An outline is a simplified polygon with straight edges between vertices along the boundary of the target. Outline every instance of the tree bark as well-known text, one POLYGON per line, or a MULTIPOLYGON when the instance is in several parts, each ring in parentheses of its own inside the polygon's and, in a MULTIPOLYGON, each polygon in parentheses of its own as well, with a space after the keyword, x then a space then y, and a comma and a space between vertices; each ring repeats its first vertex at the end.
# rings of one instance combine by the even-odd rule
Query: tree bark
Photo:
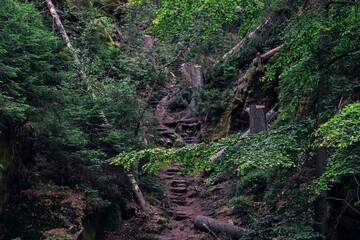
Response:
MULTIPOLYGON (((271 16, 269 16, 260 24, 253 30, 248 32, 242 40, 237 44, 229 51, 223 55, 221 59, 225 59, 236 51, 244 46, 247 42, 247 41, 255 39, 262 30, 263 29, 267 28, 271 23, 271 16)), ((213 65, 215 66, 220 62, 218 61, 213 65)))
POLYGON ((143 212, 147 215, 151 213, 151 211, 143 195, 135 178, 133 174, 129 173, 127 175, 133 188, 134 193, 139 204, 143 212))
MULTIPOLYGON (((59 16, 52 2, 52 0, 45 0, 45 1, 52 16, 54 20, 56 25, 58 26, 60 33, 61 36, 66 44, 67 48, 72 52, 72 57, 75 65, 77 69, 79 75, 81 79, 85 79, 87 76, 85 72, 81 67, 81 63, 76 52, 72 44, 59 16)), ((103 122, 103 126, 106 127, 110 126, 110 125, 104 112, 100 111, 99 115, 103 122)), ((93 99, 97 99, 95 93, 91 91, 91 87, 89 84, 87 87, 87 92, 89 92, 93 99)))
POLYGON ((191 101, 188 108, 187 109, 186 113, 186 117, 195 117, 198 112, 198 105, 200 98, 200 92, 202 89, 204 85, 204 81, 202 73, 202 66, 195 64, 189 63, 185 63, 181 65, 182 73, 187 79, 192 89, 192 94, 191 101))
POLYGON ((267 129, 266 119, 265 106, 261 105, 252 104, 251 106, 250 104, 250 133, 255 133, 259 132, 264 131, 267 129))
POLYGON ((276 53, 284 46, 282 45, 281 45, 277 47, 272 49, 267 52, 260 55, 253 59, 252 63, 255 64, 261 65, 261 62, 264 60, 266 60, 270 58, 276 54, 274 53, 276 53))
POLYGON ((238 239, 243 236, 248 232, 248 230, 240 227, 225 223, 215 219, 208 217, 200 215, 199 215, 195 218, 194 223, 194 225, 195 229, 212 234, 212 235, 223 234, 232 238, 233 239, 238 239))

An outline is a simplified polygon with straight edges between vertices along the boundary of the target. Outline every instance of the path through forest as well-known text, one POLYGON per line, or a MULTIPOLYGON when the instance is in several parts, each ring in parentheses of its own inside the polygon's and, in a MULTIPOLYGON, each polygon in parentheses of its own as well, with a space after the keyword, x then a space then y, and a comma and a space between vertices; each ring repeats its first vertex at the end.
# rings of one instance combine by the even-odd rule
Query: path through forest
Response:
POLYGON ((185 174, 181 172, 181 165, 173 164, 169 167, 163 167, 160 172, 160 178, 164 179, 166 186, 165 194, 171 205, 168 211, 170 218, 171 229, 163 233, 157 240, 181 240, 185 239, 190 240, 198 240, 209 239, 209 235, 196 231, 193 226, 193 221, 197 215, 203 215, 203 207, 205 204, 204 199, 200 198, 201 189, 204 187, 201 179, 195 179, 193 176, 185 174))

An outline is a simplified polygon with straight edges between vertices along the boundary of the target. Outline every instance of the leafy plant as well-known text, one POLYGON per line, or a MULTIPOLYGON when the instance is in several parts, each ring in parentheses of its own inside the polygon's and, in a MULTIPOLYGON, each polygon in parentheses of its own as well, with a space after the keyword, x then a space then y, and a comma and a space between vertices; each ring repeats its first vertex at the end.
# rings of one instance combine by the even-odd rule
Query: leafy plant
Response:
POLYGON ((326 146, 329 150, 330 156, 328 160, 325 173, 316 182, 316 193, 319 193, 319 189, 327 190, 336 182, 340 181, 341 177, 352 174, 358 174, 360 170, 359 165, 360 148, 359 145, 360 138, 358 133, 360 130, 360 104, 358 101, 347 106, 319 128, 314 134, 317 137, 316 146, 326 146))
POLYGON ((241 195, 233 198, 229 201, 229 205, 230 205, 234 207, 234 212, 239 214, 243 214, 247 213, 251 211, 250 208, 252 207, 253 201, 253 200, 248 197, 244 196, 245 195, 241 195))

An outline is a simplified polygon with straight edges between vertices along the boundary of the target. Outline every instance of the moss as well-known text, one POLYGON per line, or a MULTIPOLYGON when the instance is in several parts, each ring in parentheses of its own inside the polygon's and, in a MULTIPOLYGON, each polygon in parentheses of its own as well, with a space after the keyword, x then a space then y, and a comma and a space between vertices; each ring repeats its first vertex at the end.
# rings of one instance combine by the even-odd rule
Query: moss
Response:
POLYGON ((81 228, 81 222, 83 214, 83 201, 80 194, 68 191, 62 191, 53 187, 50 191, 45 187, 40 190, 31 189, 22 192, 17 200, 18 204, 16 205, 16 209, 13 214, 13 226, 10 232, 11 237, 21 237, 21 239, 42 239, 44 232, 54 229, 66 229, 64 231, 75 232, 81 228))
POLYGON ((102 219, 104 231, 115 231, 122 222, 122 212, 120 204, 116 201, 111 201, 111 204, 107 207, 105 212, 103 215, 103 219, 102 219))

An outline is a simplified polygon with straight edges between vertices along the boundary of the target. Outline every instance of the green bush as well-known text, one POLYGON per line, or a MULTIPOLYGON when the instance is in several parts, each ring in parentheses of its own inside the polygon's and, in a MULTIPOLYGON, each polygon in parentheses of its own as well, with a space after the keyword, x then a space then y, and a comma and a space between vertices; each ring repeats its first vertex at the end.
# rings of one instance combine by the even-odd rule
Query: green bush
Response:
POLYGON ((244 214, 250 212, 251 207, 253 203, 253 200, 250 198, 246 196, 240 195, 240 196, 232 198, 229 202, 229 205, 234 207, 233 209, 234 213, 244 214))

